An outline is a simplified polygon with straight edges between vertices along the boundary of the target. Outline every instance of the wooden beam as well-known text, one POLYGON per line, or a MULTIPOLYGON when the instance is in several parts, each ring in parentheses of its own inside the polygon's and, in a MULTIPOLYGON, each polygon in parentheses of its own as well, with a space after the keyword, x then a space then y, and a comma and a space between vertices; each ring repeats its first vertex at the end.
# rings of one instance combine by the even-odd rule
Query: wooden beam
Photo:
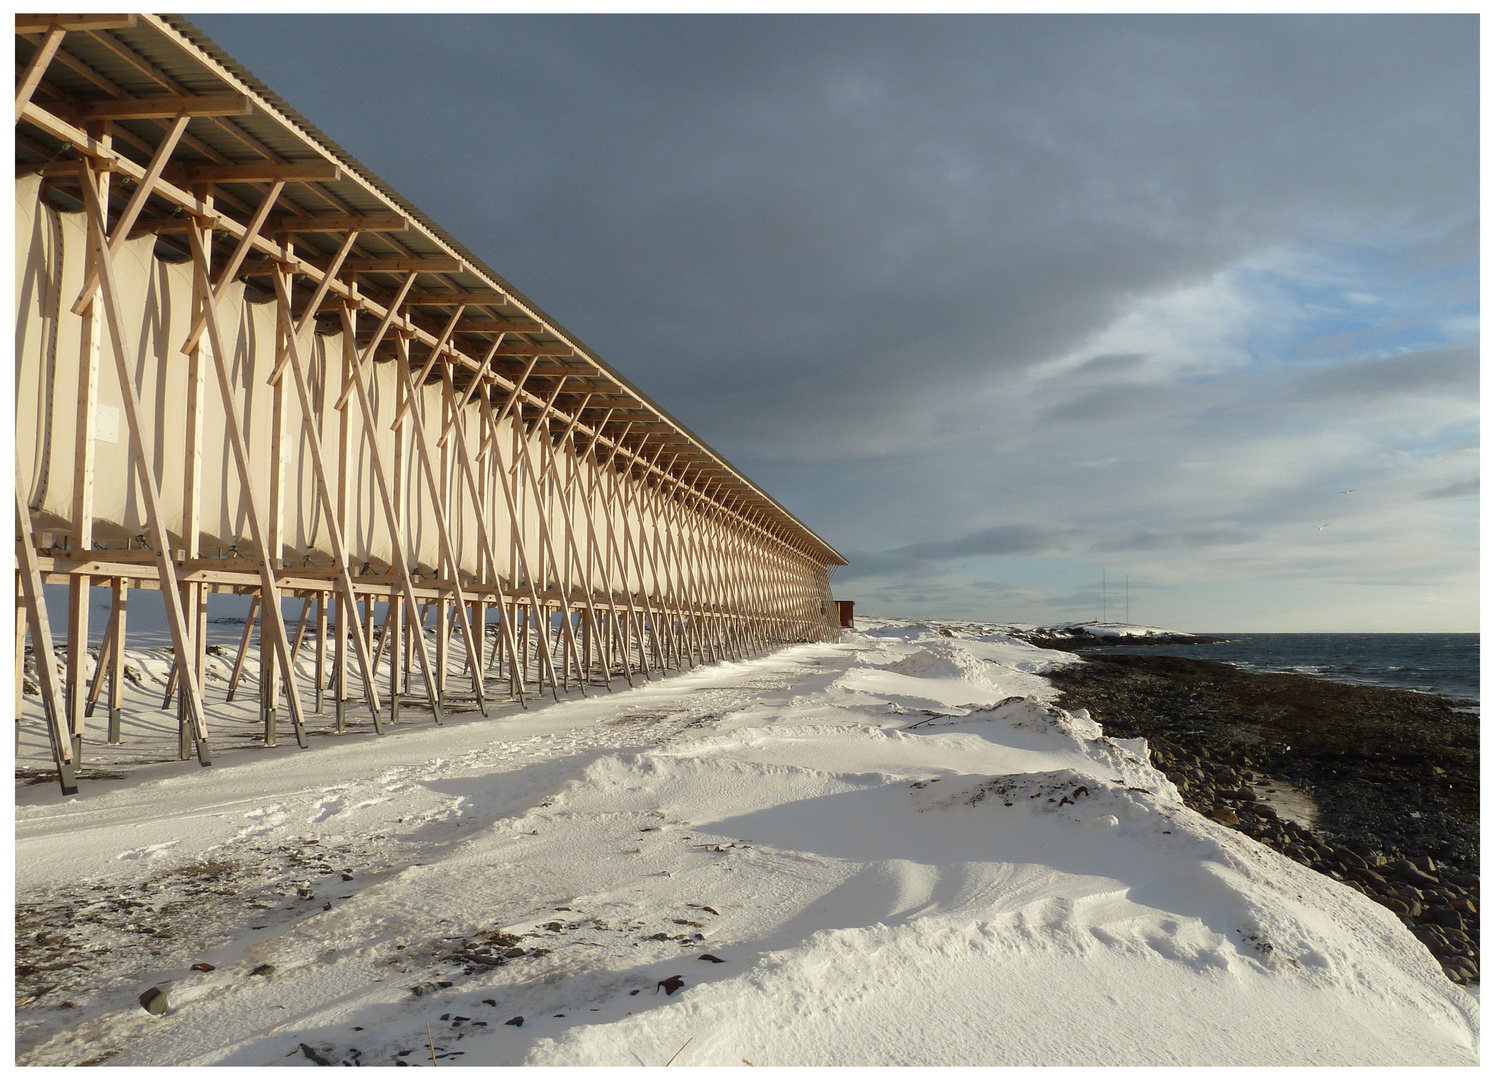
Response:
POLYGON ((55 27, 73 31, 90 31, 134 28, 138 17, 134 14, 95 13, 91 14, 15 14, 15 34, 37 33, 46 32, 55 27))
POLYGON ((459 291, 416 291, 411 293, 407 299, 407 304, 424 306, 453 306, 457 305, 498 306, 506 304, 509 300, 507 294, 494 290, 479 289, 459 291))
POLYGON ((66 32, 66 28, 59 26, 52 26, 47 31, 47 36, 34 52, 17 85, 15 104, 15 121, 19 123, 25 106, 29 103, 48 66, 55 55, 66 32))
POLYGON ((341 167, 333 162, 321 161, 302 163, 279 163, 267 161, 253 164, 221 164, 185 167, 180 174, 188 184, 201 184, 235 182, 330 182, 340 180, 342 176, 341 167))
POLYGON ((242 93, 192 96, 165 95, 146 98, 112 98, 77 102, 74 113, 81 119, 154 119, 180 116, 201 117, 242 116, 252 112, 251 97, 242 93))
POLYGON ((495 333, 516 333, 531 334, 543 332, 548 328, 538 320, 530 319, 488 319, 484 320, 474 320, 458 325, 455 332, 459 334, 468 333, 490 334, 495 333))
POLYGON ((352 231, 369 232, 407 232, 411 219, 400 213, 372 213, 346 215, 282 215, 271 218, 266 225, 264 231, 271 234, 284 233, 326 233, 352 231))
POLYGON ((359 273, 418 273, 439 274, 461 273, 465 268, 461 259, 450 256, 431 257, 359 258, 346 260, 343 266, 344 272, 359 273))
MULTIPOLYGON (((572 356, 576 351, 574 347, 564 342, 544 342, 504 341, 495 351, 495 355, 523 357, 540 356, 572 356)), ((565 372, 569 375, 570 371, 565 372)))

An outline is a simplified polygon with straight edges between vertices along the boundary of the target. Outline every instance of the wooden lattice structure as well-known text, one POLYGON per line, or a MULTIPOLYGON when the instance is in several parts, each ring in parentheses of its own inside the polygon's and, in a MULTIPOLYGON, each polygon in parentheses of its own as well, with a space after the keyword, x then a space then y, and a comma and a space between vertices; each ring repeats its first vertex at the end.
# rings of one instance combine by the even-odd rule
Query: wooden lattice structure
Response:
POLYGON ((347 155, 185 21, 172 16, 17 15, 17 433, 17 688, 28 625, 63 790, 72 789, 86 718, 109 675, 109 739, 118 741, 128 591, 160 589, 170 629, 182 754, 210 763, 210 723, 202 691, 208 592, 250 593, 260 622, 263 739, 273 745, 279 703, 306 746, 297 650, 314 640, 316 711, 329 692, 338 718, 383 729, 413 691, 440 723, 449 679, 461 678, 475 703, 609 683, 837 634, 829 577, 844 558, 426 217, 347 155), (66 678, 56 679, 42 585, 68 585, 66 678), (85 679, 91 586, 112 589, 113 605, 92 681, 85 679), (302 598, 301 624, 289 630, 281 601, 302 598), (448 674, 448 649, 464 655, 461 676, 448 674), (374 602, 388 605, 382 633, 374 635, 374 602))

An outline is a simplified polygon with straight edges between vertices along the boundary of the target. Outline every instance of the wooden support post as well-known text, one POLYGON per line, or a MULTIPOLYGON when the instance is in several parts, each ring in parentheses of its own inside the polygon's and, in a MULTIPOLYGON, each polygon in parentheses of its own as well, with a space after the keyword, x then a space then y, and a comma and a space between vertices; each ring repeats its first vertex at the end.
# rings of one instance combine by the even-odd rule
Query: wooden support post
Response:
MULTIPOLYGON (((490 570, 490 581, 497 588, 496 557, 489 536, 486 520, 486 504, 475 477, 472 462, 467 450, 462 424, 458 417, 447 430, 456 437, 455 453, 476 509, 477 529, 482 556, 490 570)), ((505 619, 502 637, 509 649, 512 668, 514 662, 515 644, 511 627, 505 619)), ((449 367, 442 365, 443 381, 448 400, 453 399, 453 385, 449 367)), ((522 684, 517 693, 520 703, 524 705, 522 684)))
MULTIPOLYGON (((261 599, 256 593, 251 599, 249 611, 246 616, 244 629, 234 666, 232 670, 226 694, 226 702, 232 703, 242 674, 254 628, 258 617, 261 599)), ((168 693, 172 690, 169 684, 168 693)))
POLYGON ((15 708, 15 730, 16 752, 20 751, 20 737, 24 708, 24 687, 25 683, 24 666, 26 630, 28 616, 22 596, 22 583, 17 575, 15 598, 15 659, 14 682, 15 708))
MULTIPOLYGON (((370 455, 371 470, 374 476, 391 542, 391 548, 404 598, 413 616, 416 605, 411 578, 411 568, 398 528, 389 487, 379 455, 375 452, 370 455)), ((350 386, 344 390, 343 397, 353 396, 357 398, 365 432, 371 447, 377 447, 373 411, 357 358, 351 376, 350 386)), ((441 707, 424 635, 417 632, 414 636, 435 723, 441 724, 442 719, 441 707)), ((345 305, 342 311, 345 340, 350 343, 356 340, 353 312, 345 305)), ((398 308, 415 277, 412 272, 403 285, 398 302, 390 308, 391 314, 398 308)), ((382 335, 377 333, 367 352, 368 357, 382 335)))
POLYGON ((315 697, 314 712, 319 715, 323 714, 326 671, 327 620, 327 593, 318 593, 316 599, 316 618, 315 697))
MULTIPOLYGON (((285 336, 286 364, 292 371, 303 422, 303 432, 312 460, 317 492, 328 524, 328 535, 333 552, 339 590, 338 609, 351 611, 356 601, 356 592, 345 542, 344 524, 348 513, 350 475, 348 468, 351 440, 350 418, 345 411, 340 420, 340 445, 337 495, 334 499, 323 453, 317 421, 300 355, 298 339, 303 330, 285 336)), ((348 615, 339 614, 337 622, 339 632, 336 647, 337 712, 339 733, 343 732, 348 615)), ((366 696, 376 733, 382 733, 374 668, 367 649, 360 644, 356 650, 366 696)), ((288 276, 277 272, 274 276, 278 306, 282 317, 290 319, 290 288, 288 276)), ((351 378, 351 369, 345 363, 344 380, 351 378)))
MULTIPOLYGON (((407 341, 401 336, 397 341, 398 372, 406 392, 406 400, 412 404, 408 413, 420 462, 436 511, 434 522, 442 555, 447 565, 458 623, 463 634, 476 698, 481 712, 487 716, 486 703, 480 676, 481 660, 477 651, 480 647, 473 637, 460 580, 460 564, 446 524, 452 500, 448 497, 447 469, 443 468, 440 482, 433 467, 421 417, 421 408, 414 401, 416 390, 410 379, 407 341)), ((446 623, 445 597, 442 601, 441 635, 437 644, 442 658, 438 663, 444 700, 444 682, 446 674, 445 654, 448 631, 446 623)), ((443 446, 440 451, 444 459, 449 451, 443 446)))
MULTIPOLYGON (((528 665, 528 646, 530 638, 530 619, 538 618, 539 604, 535 580, 530 571, 519 515, 516 508, 516 484, 500 461, 496 471, 505 500, 511 525, 511 551, 516 558, 525 583, 530 604, 528 618, 524 621, 522 634, 524 646, 521 652, 521 683, 528 665)), ((493 439, 499 423, 494 417, 491 403, 485 396, 479 395, 480 408, 488 424, 488 436, 493 439)), ((537 667, 537 685, 543 689, 542 671, 548 669, 554 696, 559 700, 559 693, 552 663, 548 654, 537 667)), ((523 437, 519 429, 522 425, 520 417, 515 415, 516 443, 523 437)), ((516 449, 514 461, 516 470, 523 471, 523 460, 516 449)))
POLYGON ((399 696, 401 692, 401 678, 402 656, 405 651, 402 647, 402 609, 404 602, 402 597, 395 596, 390 599, 386 619, 386 637, 391 636, 389 666, 390 720, 391 725, 398 723, 399 715, 399 696))
POLYGON ((62 793, 70 796, 77 792, 73 743, 66 725, 61 691, 58 685, 50 628, 37 561, 29 511, 22 493, 23 487, 18 473, 15 491, 17 566, 21 597, 28 616, 44 712, 62 793))
MULTIPOLYGON (((563 619, 561 629, 569 649, 570 656, 580 674, 581 667, 575 639, 571 628, 569 603, 564 591, 561 574, 561 567, 550 538, 547 515, 544 511, 545 500, 540 486, 541 478, 530 457, 528 441, 522 441, 521 448, 524 464, 523 474, 530 481, 536 502, 541 508, 538 519, 542 548, 555 575, 560 597, 559 603, 563 619)), ((541 414, 536 423, 536 430, 543 435, 548 417, 565 381, 563 376, 557 380, 554 390, 543 406, 541 414)), ((583 684, 582 693, 586 697, 586 689, 583 684)))
MULTIPOLYGON (((93 546, 93 505, 95 462, 95 416, 97 411, 100 357, 104 333, 102 307, 91 302, 75 313, 82 316, 78 386, 74 433, 74 469, 71 508, 71 547, 75 558, 86 559, 93 546)), ((90 578, 75 575, 68 578, 68 607, 65 706, 73 740, 75 765, 81 765, 83 733, 87 709, 85 677, 88 654, 90 611, 90 578)), ((91 188, 102 206, 109 206, 110 173, 88 174, 91 188)), ((99 230, 98 247, 103 247, 106 223, 88 222, 91 241, 95 229, 99 230)), ((97 275, 95 245, 90 244, 85 268, 97 275)), ((107 147, 111 138, 106 122, 102 140, 107 147)))
POLYGON ((112 608, 111 613, 94 667, 94 672, 88 688, 85 717, 91 717, 94 711, 105 681, 106 672, 109 668, 114 634, 114 628, 118 615, 117 609, 112 608))
MULTIPOLYGON (((199 285, 210 297, 202 309, 214 369, 218 375, 218 392, 223 398, 224 425, 239 476, 239 496, 244 502, 255 552, 260 564, 260 622, 262 643, 267 629, 271 635, 271 648, 261 650, 260 683, 265 690, 265 735, 268 746, 275 742, 275 672, 285 679, 292 726, 296 728, 296 743, 306 749, 306 731, 295 664, 275 574, 280 566, 280 550, 271 550, 275 537, 256 504, 250 458, 241 429, 218 316, 218 294, 209 283, 207 258, 201 231, 194 223, 187 231, 199 285), (281 666, 269 662, 273 656, 281 666)), ((262 219, 285 185, 277 181, 256 215, 262 219)), ((271 496, 280 496, 280 486, 271 479, 271 496)))
POLYGON ((86 208, 93 225, 89 237, 98 259, 106 319, 130 435, 132 456, 145 504, 145 517, 157 563, 158 578, 165 601, 178 670, 185 689, 189 722, 196 742, 199 762, 205 766, 212 762, 200 689, 191 660, 190 636, 180 601, 180 593, 160 503, 159 489, 145 447, 131 365, 125 353, 125 339, 112 263, 103 239, 107 234, 104 212, 91 163, 85 160, 82 166, 82 186, 86 208))

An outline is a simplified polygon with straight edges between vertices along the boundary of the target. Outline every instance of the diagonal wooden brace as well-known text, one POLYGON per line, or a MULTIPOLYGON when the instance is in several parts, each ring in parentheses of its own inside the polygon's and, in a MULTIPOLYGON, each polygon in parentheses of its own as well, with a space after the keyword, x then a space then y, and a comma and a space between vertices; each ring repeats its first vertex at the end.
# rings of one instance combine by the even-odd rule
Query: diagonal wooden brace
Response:
MULTIPOLYGON (((370 467, 375 479, 389 535, 391 549, 405 601, 406 616, 412 630, 412 638, 420 660, 428 698, 436 724, 442 723, 442 708, 422 624, 417 615, 418 604, 413 590, 412 571, 405 550, 388 483, 379 454, 375 452, 370 454, 370 467)), ((362 364, 355 364, 350 374, 349 388, 343 392, 345 398, 351 394, 357 398, 366 436, 372 446, 374 442, 376 427, 371 403, 363 381, 362 364)), ((342 316, 345 337, 348 342, 355 340, 355 329, 350 311, 345 306, 342 316)), ((412 273, 401 292, 400 300, 389 309, 391 314, 397 310, 414 277, 412 273)))
MULTIPOLYGON (((417 453, 433 504, 437 509, 434 521, 443 558, 450 573, 458 621, 464 637, 475 691, 480 710, 486 717, 486 702, 479 673, 481 668, 481 643, 474 640, 460 579, 457 555, 451 542, 446 520, 448 511, 441 487, 437 480, 418 407, 412 407, 408 415, 412 425, 417 453)), ((410 379, 406 342, 402 338, 398 344, 398 375, 404 385, 406 404, 413 400, 416 391, 410 379)))
POLYGON ((299 746, 306 748, 304 717, 294 663, 280 601, 280 589, 275 579, 276 553, 271 552, 255 495, 249 457, 240 426, 217 310, 217 298, 210 295, 206 251, 200 229, 193 223, 188 235, 199 284, 206 299, 201 316, 205 324, 224 408, 227 435, 234 456, 256 555, 260 564, 261 592, 261 633, 268 629, 286 686, 292 719, 299 746))
MULTIPOLYGON (((331 489, 309 389, 299 354, 298 333, 287 336, 287 365, 292 372, 301 410, 303 430, 311 453, 317 490, 327 524, 337 570, 337 581, 350 610, 356 606, 357 599, 348 556, 331 489)), ((366 642, 361 635, 353 635, 366 695, 372 711, 376 733, 382 733, 382 725, 379 717, 380 701, 375 684, 375 667, 371 660, 366 642)), ((287 313, 290 308, 290 287, 285 275, 277 273, 274 278, 278 302, 287 313)))
POLYGON ((15 122, 19 125, 24 109, 29 103, 47 68, 56 53, 67 30, 62 26, 53 24, 48 30, 47 36, 33 54, 17 86, 15 116, 15 122))
POLYGON ((186 689, 187 722, 196 744, 199 763, 206 767, 212 763, 200 688, 192 662, 191 643, 181 602, 179 583, 171 556, 158 487, 143 438, 138 397, 134 384, 134 373, 125 351, 125 340, 112 261, 108 251, 104 213, 91 162, 81 161, 83 198, 90 223, 89 238, 100 272, 106 320, 130 434, 131 453, 145 504, 145 515, 156 564, 181 682, 186 689))
MULTIPOLYGON (((177 116, 155 153, 145 175, 139 182, 126 208, 116 223, 109 245, 111 255, 118 254, 156 185, 170 157, 188 124, 188 116, 184 113, 177 116)), ((89 270, 83 287, 71 310, 76 315, 84 315, 98 288, 98 271, 96 267, 89 270)))
MULTIPOLYGON (((474 505, 481 507, 482 502, 460 423, 454 423, 449 430, 456 436, 456 455, 461 466, 474 505)), ((477 528, 479 539, 489 566, 496 568, 497 563, 483 516, 480 512, 477 516, 477 528)), ((511 667, 517 664, 518 650, 514 638, 512 622, 507 617, 500 620, 503 627, 503 640, 509 651, 511 667)), ((453 383, 449 367, 443 366, 442 372, 445 385, 449 393, 453 393, 453 383)), ((521 706, 525 706, 522 683, 517 691, 521 706)), ((500 606, 502 611, 502 599, 500 594, 500 606)))
MULTIPOLYGON (((345 408, 349 397, 352 393, 355 386, 362 387, 362 377, 359 370, 365 362, 371 361, 380 343, 397 317, 400 309, 417 276, 415 273, 409 273, 396 298, 390 305, 376 331, 375 335, 363 351, 361 356, 355 365, 354 380, 343 391, 335 403, 335 409, 341 411, 345 408)), ((350 325, 345 323, 346 331, 352 340, 353 331, 350 325)))
MULTIPOLYGON (((266 219, 276 203, 285 186, 285 180, 277 180, 250 221, 221 273, 216 287, 204 286, 203 295, 209 298, 195 320, 187 338, 180 351, 185 354, 190 354, 206 329, 207 313, 216 310, 216 305, 223 299, 236 276, 239 268, 253 246, 266 219)), ((200 227, 195 220, 189 223, 189 235, 198 235, 201 243, 200 227)))
POLYGON ((47 727, 63 795, 71 795, 77 792, 71 736, 66 728, 61 688, 58 683, 49 622, 44 600, 41 576, 36 559, 29 509, 22 494, 23 487, 18 473, 15 491, 17 567, 23 602, 29 621, 44 709, 47 715, 47 727))

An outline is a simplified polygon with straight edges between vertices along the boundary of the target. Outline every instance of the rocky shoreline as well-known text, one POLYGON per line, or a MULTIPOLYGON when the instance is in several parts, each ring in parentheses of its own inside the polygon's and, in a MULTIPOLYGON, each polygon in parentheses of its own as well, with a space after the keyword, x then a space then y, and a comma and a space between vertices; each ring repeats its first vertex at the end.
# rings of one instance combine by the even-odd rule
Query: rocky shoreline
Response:
POLYGON ((1336 683, 1306 675, 1249 673, 1218 662, 1159 656, 1119 655, 1102 650, 1086 656, 1087 663, 1048 672, 1066 710, 1086 709, 1110 736, 1147 738, 1154 763, 1175 783, 1189 806, 1366 895, 1397 914, 1457 984, 1479 982, 1479 718, 1471 703, 1409 691, 1336 683), (1301 795, 1317 808, 1311 828, 1273 807, 1287 801, 1276 793, 1301 795))

